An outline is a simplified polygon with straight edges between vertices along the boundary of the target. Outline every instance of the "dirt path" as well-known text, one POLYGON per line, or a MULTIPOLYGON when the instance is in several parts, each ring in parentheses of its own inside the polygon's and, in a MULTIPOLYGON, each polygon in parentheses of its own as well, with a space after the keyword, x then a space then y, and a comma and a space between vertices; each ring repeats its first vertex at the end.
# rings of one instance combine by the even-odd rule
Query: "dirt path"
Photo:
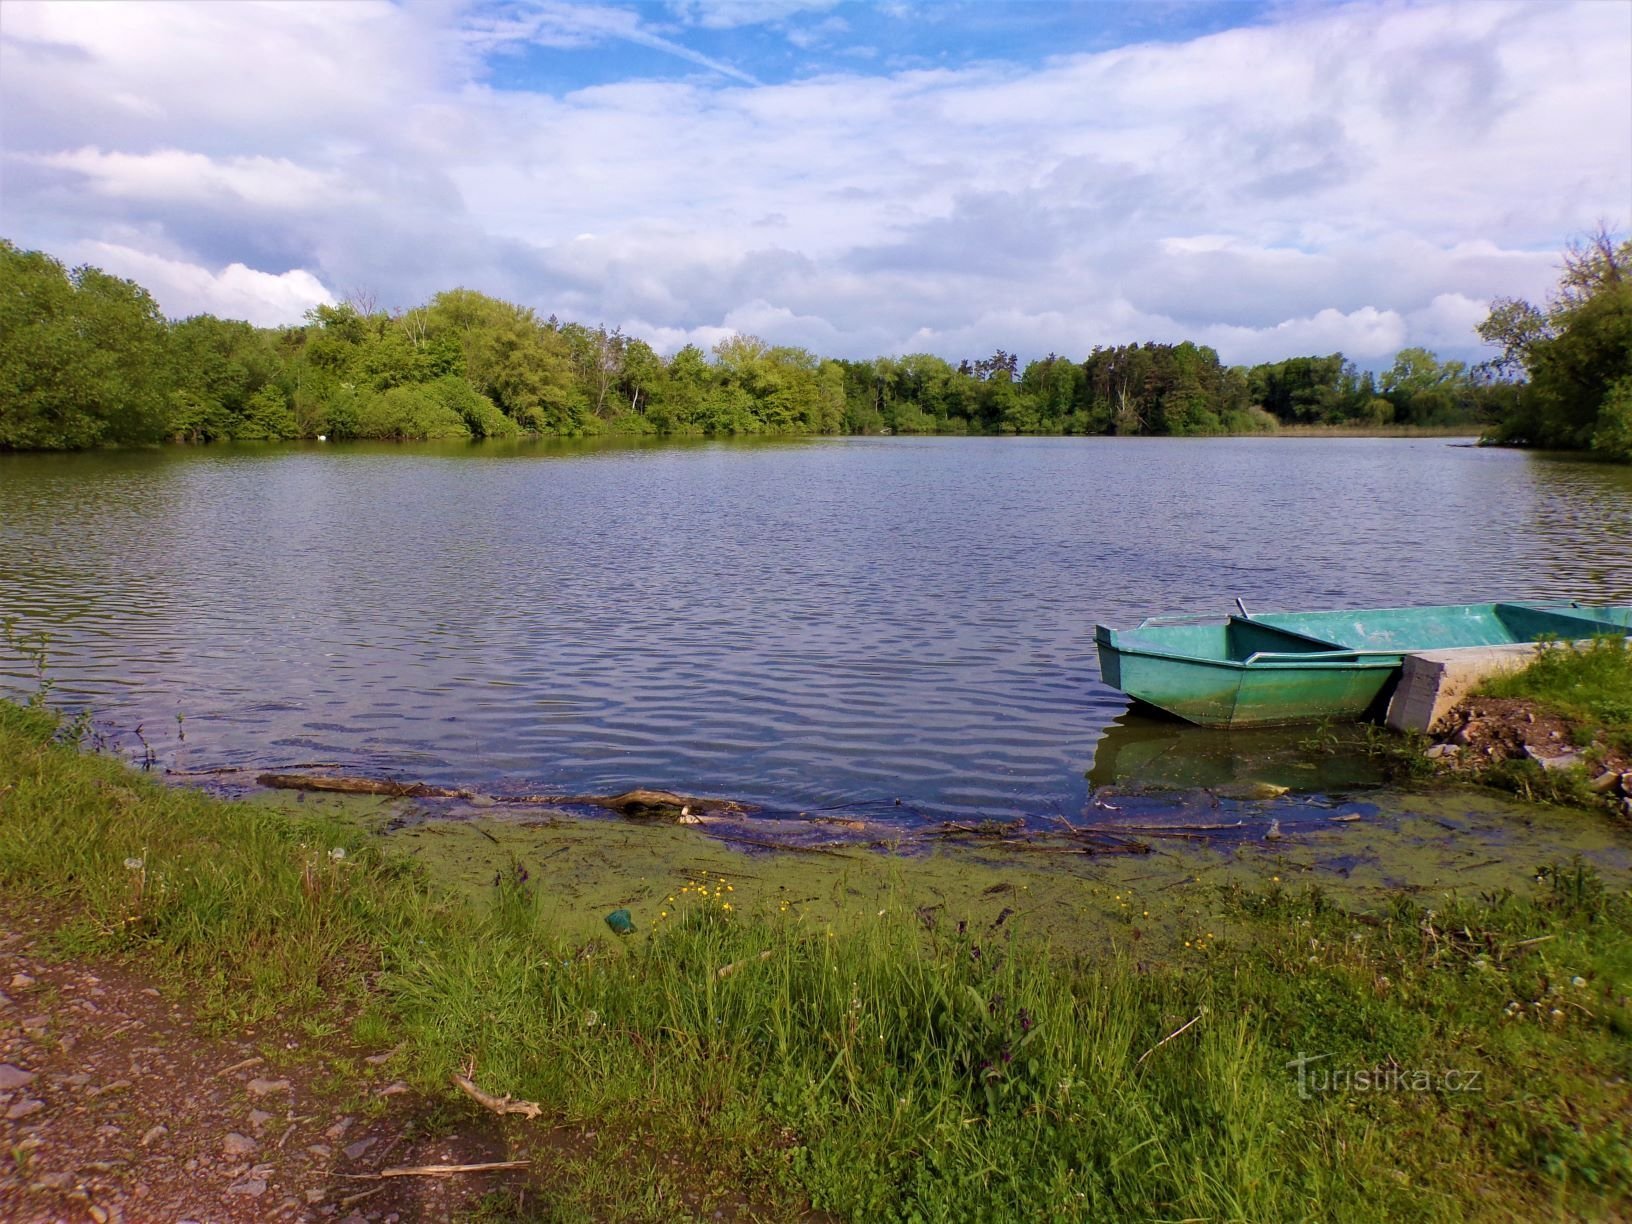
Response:
POLYGON ((118 1220, 129 1224, 287 1220, 372 1222, 452 1220, 467 1212, 504 1174, 367 1179, 385 1167, 502 1161, 507 1155, 498 1127, 474 1110, 456 1111, 453 1126, 394 1077, 389 1052, 356 1051, 353 1074, 337 1075, 333 1058, 313 1058, 299 1036, 260 1029, 231 1040, 200 1037, 190 1010, 123 965, 58 963, 38 954, 45 919, 19 917, 0 904, 0 1199, 0 1218, 11 1224, 118 1220))

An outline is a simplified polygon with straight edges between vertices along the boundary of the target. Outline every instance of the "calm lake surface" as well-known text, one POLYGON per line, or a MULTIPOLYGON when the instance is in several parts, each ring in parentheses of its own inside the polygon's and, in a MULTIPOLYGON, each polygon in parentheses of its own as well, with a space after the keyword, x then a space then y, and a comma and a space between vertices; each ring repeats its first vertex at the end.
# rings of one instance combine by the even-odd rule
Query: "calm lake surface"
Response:
MULTIPOLYGON (((1632 602, 1632 469, 1448 444, 1444 439, 897 439, 629 448, 557 445, 264 447, 0 458, 0 612, 22 634, 46 633, 54 704, 89 709, 119 749, 137 752, 136 725, 164 763, 196 767, 331 761, 357 772, 464 785, 578 793, 645 785, 755 800, 783 809, 894 802, 926 815, 1080 812, 1096 744, 1126 701, 1100 683, 1091 635, 1096 620, 1123 626, 1160 612, 1290 609, 1560 596, 1632 602)), ((31 689, 32 664, 0 644, 0 690, 31 689)))

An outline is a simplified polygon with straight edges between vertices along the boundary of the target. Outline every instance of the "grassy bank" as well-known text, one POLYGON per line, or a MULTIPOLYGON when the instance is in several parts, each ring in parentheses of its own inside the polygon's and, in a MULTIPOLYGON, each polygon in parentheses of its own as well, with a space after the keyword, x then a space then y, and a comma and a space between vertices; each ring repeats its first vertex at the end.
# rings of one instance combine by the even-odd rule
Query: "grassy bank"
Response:
MULTIPOLYGON (((896 905, 846 923, 809 920, 800 898, 759 891, 750 877, 677 868, 633 935, 563 936, 553 899, 520 860, 478 894, 452 891, 354 825, 156 787, 119 764, 53 741, 56 724, 44 713, 0 704, 0 879, 9 903, 49 907, 66 917, 56 944, 63 955, 124 954, 170 977, 225 1027, 273 1016, 376 1046, 405 1040, 414 1080, 434 1092, 466 1066, 483 1087, 543 1102, 551 1118, 617 1132, 642 1150, 674 1152, 785 1216, 805 1205, 854 1219, 1506 1219, 1561 1211, 1610 1216, 1632 1207, 1632 894, 1577 864, 1547 865, 1525 890, 1350 913, 1315 890, 1229 885, 1213 901, 1228 922, 1142 960, 1135 932, 1154 899, 1128 918, 1128 954, 1064 954, 1043 930, 953 902, 929 915, 896 905)), ((594 1180, 598 1216, 669 1218, 640 1179, 609 1163, 594 1180)), ((541 1124, 514 1121, 508 1135, 523 1153, 541 1124)))

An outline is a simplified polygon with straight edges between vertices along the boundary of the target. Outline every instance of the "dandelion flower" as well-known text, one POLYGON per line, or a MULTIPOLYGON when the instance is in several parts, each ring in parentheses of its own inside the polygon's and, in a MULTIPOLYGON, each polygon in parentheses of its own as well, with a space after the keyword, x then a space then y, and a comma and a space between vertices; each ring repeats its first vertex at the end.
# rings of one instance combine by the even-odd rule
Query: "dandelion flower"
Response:
POLYGON ((339 862, 344 860, 346 856, 346 850, 342 847, 335 847, 329 850, 329 858, 333 861, 339 862))
POLYGON ((127 857, 124 861, 125 868, 134 871, 139 871, 143 869, 145 865, 144 859, 140 857, 127 857))
POLYGON ((733 909, 732 905, 728 902, 723 904, 722 909, 725 911, 729 911, 733 909))

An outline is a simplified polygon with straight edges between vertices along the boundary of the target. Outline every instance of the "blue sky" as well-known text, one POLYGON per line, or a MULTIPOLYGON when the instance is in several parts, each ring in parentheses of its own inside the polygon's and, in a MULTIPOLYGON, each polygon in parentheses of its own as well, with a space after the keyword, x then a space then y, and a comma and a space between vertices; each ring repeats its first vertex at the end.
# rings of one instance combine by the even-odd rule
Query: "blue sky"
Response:
POLYGON ((0 23, 0 236, 140 281, 173 317, 206 311, 270 325, 298 321, 313 305, 360 293, 393 310, 459 285, 647 339, 663 352, 745 333, 835 356, 1087 353, 1097 344, 1195 339, 1236 363, 1339 350, 1372 369, 1415 344, 1468 361, 1482 356, 1473 328, 1496 296, 1544 297, 1556 275, 1560 247, 1601 221, 1625 230, 1632 209, 1632 3, 1405 0, 1255 4, 832 3, 827 0, 679 0, 635 5, 585 0, 249 3, 4 1, 0 23))
POLYGON ((1242 0, 1230 3, 1047 2, 1043 0, 988 0, 982 3, 751 3, 740 5, 689 6, 649 3, 618 6, 636 16, 646 42, 616 37, 599 40, 604 53, 586 55, 584 45, 519 45, 490 58, 487 82, 499 89, 556 93, 628 79, 689 76, 713 63, 721 79, 776 84, 827 74, 885 75, 905 71, 958 68, 996 60, 1022 65, 1061 55, 1096 51, 1144 41, 1181 41, 1254 22, 1267 6, 1242 0))

